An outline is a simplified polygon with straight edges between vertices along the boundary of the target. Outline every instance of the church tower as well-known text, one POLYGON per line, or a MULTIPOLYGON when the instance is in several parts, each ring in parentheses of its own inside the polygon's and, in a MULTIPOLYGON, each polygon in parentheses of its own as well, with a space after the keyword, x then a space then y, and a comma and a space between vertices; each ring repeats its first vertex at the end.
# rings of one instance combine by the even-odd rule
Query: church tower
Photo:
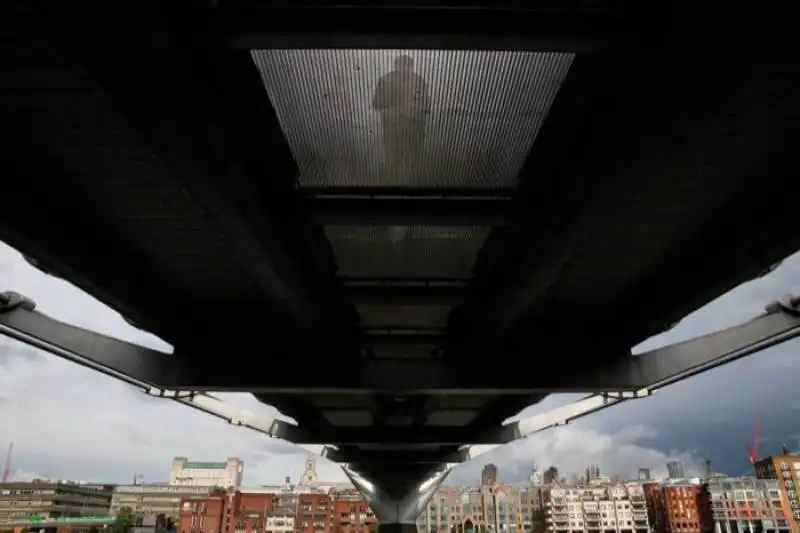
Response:
POLYGON ((305 486, 310 486, 314 485, 317 481, 316 464, 316 460, 313 455, 309 455, 306 460, 304 470, 301 477, 300 485, 305 486))

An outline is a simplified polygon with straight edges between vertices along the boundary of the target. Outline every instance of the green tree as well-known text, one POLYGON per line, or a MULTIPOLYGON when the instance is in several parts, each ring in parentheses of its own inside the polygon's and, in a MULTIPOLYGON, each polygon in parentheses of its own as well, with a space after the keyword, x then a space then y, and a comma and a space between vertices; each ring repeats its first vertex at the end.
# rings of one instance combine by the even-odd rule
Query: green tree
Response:
POLYGON ((378 523, 371 523, 367 525, 368 533, 377 533, 379 528, 378 525, 378 523))
POLYGON ((129 528, 134 524, 134 515, 133 510, 129 507, 122 507, 117 514, 114 522, 111 527, 113 533, 126 533, 129 528))

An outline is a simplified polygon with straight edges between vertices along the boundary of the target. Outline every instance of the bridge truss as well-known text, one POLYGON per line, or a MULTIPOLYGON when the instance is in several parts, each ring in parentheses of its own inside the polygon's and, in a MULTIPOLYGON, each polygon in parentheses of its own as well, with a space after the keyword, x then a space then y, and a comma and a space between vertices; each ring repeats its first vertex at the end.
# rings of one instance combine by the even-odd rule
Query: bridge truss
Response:
MULTIPOLYGON (((378 486, 361 473, 357 465, 348 464, 339 452, 338 445, 365 441, 355 428, 337 430, 338 434, 329 436, 336 444, 319 443, 301 426, 287 420, 256 414, 225 402, 205 390, 170 388, 152 378, 152 366, 169 362, 170 355, 109 337, 58 321, 36 310, 35 302, 16 292, 0 292, 0 333, 21 342, 97 371, 141 389, 146 394, 178 403, 219 418, 230 424, 253 430, 269 438, 280 439, 341 465, 346 474, 367 499, 378 517, 392 517, 392 524, 412 524, 438 487, 455 466, 504 445, 527 438, 547 429, 564 425, 579 418, 628 401, 648 397, 662 388, 717 367, 800 337, 800 296, 787 296, 767 306, 765 313, 741 325, 630 357, 595 376, 595 389, 606 383, 615 385, 603 390, 591 390, 589 395, 573 403, 501 425, 483 435, 461 435, 455 430, 437 440, 461 444, 447 461, 432 467, 429 476, 411 490, 398 494, 378 486)), ((397 380, 382 386, 406 390, 409 382, 397 380)), ((392 435, 387 431, 386 440, 392 440, 392 435)))

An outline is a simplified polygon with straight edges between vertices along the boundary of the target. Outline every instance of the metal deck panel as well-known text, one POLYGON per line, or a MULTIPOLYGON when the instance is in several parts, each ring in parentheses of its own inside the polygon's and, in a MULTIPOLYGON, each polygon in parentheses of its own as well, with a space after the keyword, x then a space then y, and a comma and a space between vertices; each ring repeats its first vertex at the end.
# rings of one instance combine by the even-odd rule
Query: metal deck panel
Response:
POLYGON ((308 187, 338 186, 343 187, 464 187, 493 189, 513 186, 525 159, 572 60, 574 54, 519 52, 408 50, 256 50, 252 53, 300 169, 299 184, 308 187), (429 112, 417 127, 390 137, 383 126, 381 113, 374 108, 378 94, 386 96, 393 107, 403 107, 413 91, 429 112), (395 80, 379 89, 382 77, 397 70, 396 59, 404 57, 412 58, 414 71, 424 81, 418 86, 395 80), (403 154, 403 161, 395 163, 390 154, 394 147, 403 154))

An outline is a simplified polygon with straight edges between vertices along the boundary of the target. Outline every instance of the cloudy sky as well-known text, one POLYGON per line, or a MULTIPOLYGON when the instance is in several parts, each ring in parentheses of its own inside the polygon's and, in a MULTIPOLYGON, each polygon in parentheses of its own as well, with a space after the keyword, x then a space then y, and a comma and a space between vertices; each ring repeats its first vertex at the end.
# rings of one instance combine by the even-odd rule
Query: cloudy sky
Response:
MULTIPOLYGON (((129 482, 137 472, 150 482, 167 480, 172 457, 180 454, 195 460, 218 460, 237 455, 245 460, 245 484, 255 486, 280 482, 287 474, 296 479, 302 470, 303 452, 167 401, 150 398, 130 386, 0 336, 0 456, 10 441, 14 442, 13 470, 19 480, 35 474, 53 478, 129 482)), ((763 418, 762 447, 764 454, 778 452, 782 443, 800 449, 800 387, 800 343, 795 341, 661 390, 653 397, 628 403, 483 456, 455 470, 450 482, 474 482, 485 462, 497 463, 503 480, 516 481, 527 477, 534 463, 543 469, 552 464, 565 473, 579 472, 588 464, 599 464, 606 474, 634 475, 639 466, 663 473, 667 460, 682 459, 688 471, 697 470, 705 458, 710 458, 718 471, 739 475, 747 471, 745 445, 752 441, 756 417, 763 418)), ((35 299, 39 310, 61 320, 153 348, 170 349, 164 343, 127 325, 119 315, 67 283, 36 271, 15 251, 0 243, 0 290, 13 289, 35 299)), ((674 330, 644 343, 647 348, 678 341, 738 323, 762 312, 764 305, 789 291, 800 290, 800 253, 789 258, 766 277, 747 283, 684 319, 674 330)), ((225 399, 256 412, 274 412, 247 395, 226 394, 225 399)), ((321 479, 338 480, 345 478, 336 465, 319 460, 318 469, 321 479)), ((540 412, 575 397, 559 394, 522 413, 540 412)))

